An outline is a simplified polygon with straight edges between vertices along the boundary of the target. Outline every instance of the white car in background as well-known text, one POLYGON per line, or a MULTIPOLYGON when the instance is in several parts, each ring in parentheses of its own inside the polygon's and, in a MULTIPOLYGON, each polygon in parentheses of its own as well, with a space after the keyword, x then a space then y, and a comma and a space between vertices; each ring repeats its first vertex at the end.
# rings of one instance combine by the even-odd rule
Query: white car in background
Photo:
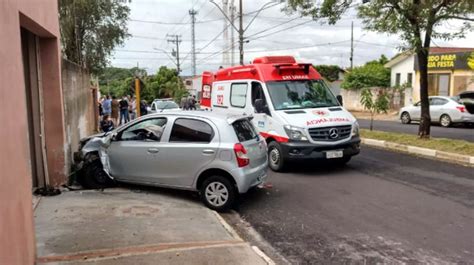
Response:
POLYGON ((179 105, 173 101, 171 100, 155 100, 151 105, 150 113, 155 113, 172 111, 176 111, 180 110, 179 105))
MULTIPOLYGON (((430 111, 431 121, 434 123, 438 123, 444 127, 448 127, 455 123, 474 123, 474 113, 470 113, 466 106, 458 101, 458 98, 454 98, 443 96, 433 96, 429 97, 430 107, 430 111)), ((420 121, 421 117, 421 102, 417 102, 416 104, 402 108, 400 111, 400 119, 403 124, 408 124, 414 121, 420 121)))

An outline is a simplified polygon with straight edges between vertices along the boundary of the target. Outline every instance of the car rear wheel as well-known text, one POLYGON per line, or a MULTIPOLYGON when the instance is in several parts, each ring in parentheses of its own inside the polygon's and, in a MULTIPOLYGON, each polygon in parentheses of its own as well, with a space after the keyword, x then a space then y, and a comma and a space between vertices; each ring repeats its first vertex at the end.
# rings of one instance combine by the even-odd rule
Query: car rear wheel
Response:
POLYGON ((233 205, 235 201, 236 195, 236 190, 233 184, 229 180, 224 177, 220 176, 211 176, 205 180, 201 186, 200 191, 201 198, 205 205, 211 209, 220 212, 226 211, 230 209, 233 205))
POLYGON ((402 124, 410 124, 411 122, 411 118, 408 112, 403 112, 401 116, 401 120, 402 124))
POLYGON ((103 169, 102 163, 101 163, 100 159, 96 158, 94 159, 90 159, 86 161, 83 167, 81 176, 78 180, 81 185, 85 188, 90 189, 102 189, 113 186, 114 182, 103 169))
POLYGON ((440 122, 441 126, 446 127, 447 127, 451 126, 452 122, 450 116, 446 114, 443 114, 440 118, 440 122))
POLYGON ((268 161, 269 166, 272 170, 276 172, 280 172, 283 171, 284 167, 284 162, 283 153, 281 147, 277 142, 273 141, 268 144, 268 161))

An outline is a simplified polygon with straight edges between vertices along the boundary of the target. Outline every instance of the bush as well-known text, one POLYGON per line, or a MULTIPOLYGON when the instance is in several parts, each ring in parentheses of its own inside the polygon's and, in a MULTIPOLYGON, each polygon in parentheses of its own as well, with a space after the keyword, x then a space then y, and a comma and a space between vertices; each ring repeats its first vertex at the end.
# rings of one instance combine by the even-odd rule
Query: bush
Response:
POLYGON ((341 87, 345 89, 358 89, 370 87, 390 87, 390 70, 384 67, 384 65, 387 61, 385 56, 382 55, 380 59, 375 61, 371 61, 362 66, 353 68, 353 70, 346 75, 341 87))

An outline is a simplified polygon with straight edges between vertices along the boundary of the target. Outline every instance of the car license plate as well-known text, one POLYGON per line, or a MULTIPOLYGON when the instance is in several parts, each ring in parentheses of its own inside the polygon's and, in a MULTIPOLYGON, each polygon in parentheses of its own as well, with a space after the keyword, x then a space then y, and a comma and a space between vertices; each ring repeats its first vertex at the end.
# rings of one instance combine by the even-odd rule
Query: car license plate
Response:
POLYGON ((343 152, 342 150, 340 151, 327 151, 326 154, 326 158, 328 159, 339 158, 343 157, 343 152))

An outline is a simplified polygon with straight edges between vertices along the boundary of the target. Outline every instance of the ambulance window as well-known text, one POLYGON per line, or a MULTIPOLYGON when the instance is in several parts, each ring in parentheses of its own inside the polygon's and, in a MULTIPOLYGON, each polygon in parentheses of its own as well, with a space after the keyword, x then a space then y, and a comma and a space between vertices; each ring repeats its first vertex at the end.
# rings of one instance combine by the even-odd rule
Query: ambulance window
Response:
POLYGON ((256 100, 257 99, 261 99, 265 102, 264 103, 266 102, 265 97, 263 91, 262 85, 260 83, 256 82, 252 82, 252 96, 251 100, 253 107, 256 100))
POLYGON ((231 86, 231 91, 230 102, 231 106, 235 107, 239 107, 241 108, 245 107, 246 103, 246 99, 248 83, 233 83, 231 86))

